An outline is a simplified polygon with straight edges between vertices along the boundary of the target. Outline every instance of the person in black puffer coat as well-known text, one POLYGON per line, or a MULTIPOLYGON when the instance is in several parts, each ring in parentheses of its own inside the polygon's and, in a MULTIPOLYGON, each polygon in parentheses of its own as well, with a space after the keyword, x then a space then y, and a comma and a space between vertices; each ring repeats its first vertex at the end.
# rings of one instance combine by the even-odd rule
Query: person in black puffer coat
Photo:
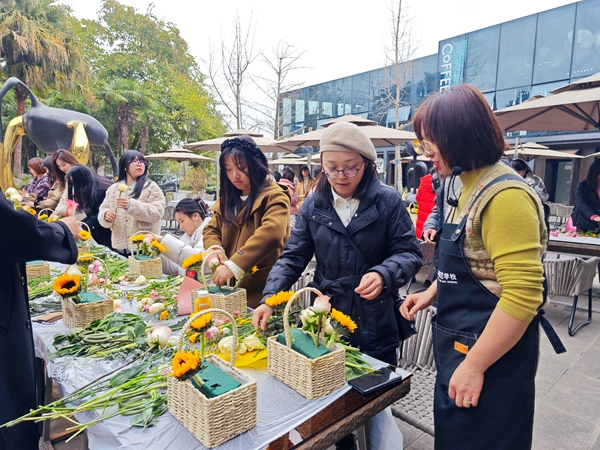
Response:
POLYGON ((263 294, 262 304, 254 311, 253 322, 255 326, 264 326, 272 311, 264 302, 266 298, 280 291, 288 290, 297 279, 315 254, 317 263, 314 280, 311 285, 330 297, 332 307, 350 316, 357 324, 358 328, 350 337, 350 343, 369 355, 392 364, 397 365, 398 332, 394 312, 394 302, 399 290, 421 267, 421 253, 411 220, 397 191, 380 183, 376 174, 376 152, 370 140, 355 124, 339 123, 327 127, 320 144, 323 169, 315 188, 305 200, 287 244, 268 277, 263 294))

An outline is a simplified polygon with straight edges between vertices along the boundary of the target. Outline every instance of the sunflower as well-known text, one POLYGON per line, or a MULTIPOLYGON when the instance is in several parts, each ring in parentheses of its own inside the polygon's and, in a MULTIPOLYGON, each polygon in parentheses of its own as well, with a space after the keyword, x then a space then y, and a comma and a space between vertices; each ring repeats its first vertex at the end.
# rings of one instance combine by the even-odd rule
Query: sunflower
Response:
POLYGON ((207 313, 200 316, 193 321, 190 325, 190 327, 199 332, 203 332, 205 329, 209 328, 212 324, 212 313, 207 313))
POLYGON ((265 300, 265 304, 273 308, 279 306, 288 302, 294 294, 294 291, 281 291, 276 294, 269 297, 265 300))
POLYGON ((91 253, 82 253, 80 254, 79 255, 77 261, 78 264, 86 264, 92 262, 94 258, 94 255, 91 253))
POLYGON ((47 221, 49 223, 56 222, 58 219, 55 217, 49 217, 47 221))
POLYGON ((82 241, 86 241, 91 238, 91 233, 85 230, 80 230, 79 233, 80 236, 82 241))
POLYGON ((336 321, 337 323, 353 333, 357 327, 356 323, 347 315, 333 308, 332 309, 330 314, 332 320, 336 321))
POLYGON ((38 217, 40 220, 44 220, 48 219, 49 216, 46 214, 42 214, 38 217))
POLYGON ((198 338, 200 333, 196 333, 198 332, 190 334, 188 338, 191 343, 195 343, 198 338))
POLYGON ((33 208, 29 207, 26 211, 35 216, 37 215, 37 211, 33 208))
POLYGON ((181 268, 187 269, 191 267, 201 263, 202 261, 202 253, 196 253, 198 254, 193 254, 187 258, 183 260, 181 268))
POLYGON ((54 282, 52 286, 53 290, 58 294, 64 298, 78 294, 81 284, 81 276, 74 276, 67 274, 63 274, 58 277, 54 282))
POLYGON ((136 234, 136 235, 130 237, 131 242, 136 243, 141 242, 145 239, 144 235, 140 234, 136 234))
POLYGON ((172 372, 168 375, 183 379, 187 379, 194 375, 200 363, 200 357, 197 350, 193 352, 185 351, 177 352, 174 356, 172 362, 172 372))
POLYGON ((156 248, 159 253, 163 253, 167 250, 166 249, 161 243, 156 240, 151 241, 151 245, 155 248, 156 248))

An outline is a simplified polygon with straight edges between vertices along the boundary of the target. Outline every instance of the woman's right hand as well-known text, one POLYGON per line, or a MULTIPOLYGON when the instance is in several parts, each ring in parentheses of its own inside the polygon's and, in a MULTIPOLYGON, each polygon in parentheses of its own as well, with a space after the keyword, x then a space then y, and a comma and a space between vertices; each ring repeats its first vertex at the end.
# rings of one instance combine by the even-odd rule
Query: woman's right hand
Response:
POLYGON ((105 214, 104 219, 108 222, 113 222, 116 220, 117 216, 113 211, 107 211, 105 214))
POLYGON ((435 297, 429 290, 420 293, 412 294, 408 295, 403 302, 400 307, 400 312, 402 316, 406 319, 410 321, 414 321, 416 313, 421 310, 426 308, 432 304, 435 297))
POLYGON ((256 308, 253 313, 252 322, 253 326, 256 328, 260 327, 262 330, 266 330, 267 323, 269 318, 273 313, 273 309, 269 306, 265 304, 262 304, 256 308))

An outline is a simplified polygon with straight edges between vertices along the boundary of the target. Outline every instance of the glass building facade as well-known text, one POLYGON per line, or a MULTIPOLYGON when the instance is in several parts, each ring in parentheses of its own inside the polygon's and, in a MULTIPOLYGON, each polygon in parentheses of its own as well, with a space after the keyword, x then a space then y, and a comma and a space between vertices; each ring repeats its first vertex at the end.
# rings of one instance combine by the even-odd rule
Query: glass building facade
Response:
POLYGON ((551 90, 575 80, 600 71, 600 0, 584 0, 575 3, 440 41, 437 54, 413 60, 401 65, 397 73, 394 67, 387 67, 338 79, 286 93, 280 105, 283 119, 282 135, 301 129, 317 129, 321 123, 346 114, 354 114, 374 120, 386 127, 395 122, 395 114, 390 107, 389 97, 395 96, 395 85, 400 84, 402 106, 399 112, 401 123, 409 122, 420 104, 429 93, 457 84, 468 83, 477 87, 485 96, 493 110, 518 104, 535 95, 548 95, 551 90))
MULTIPOLYGON (((429 93, 463 83, 472 84, 480 90, 494 110, 516 105, 536 95, 548 95, 551 90, 580 78, 600 72, 600 0, 583 0, 574 3, 440 41, 437 54, 413 60, 401 65, 397 72, 394 67, 387 67, 338 79, 286 93, 280 105, 283 119, 282 135, 316 129, 323 123, 345 114, 352 114, 371 119, 383 126, 395 126, 395 111, 389 98, 395 95, 395 86, 400 85, 402 106, 399 110, 399 123, 410 122, 419 105, 429 93)), ((514 136, 535 137, 562 134, 544 132, 508 133, 508 139, 514 136)), ((600 135, 596 130, 584 133, 590 144, 598 146, 600 135)), ((388 163, 386 153, 391 149, 378 148, 388 163)), ((549 172, 556 172, 555 168, 550 168, 549 172)))

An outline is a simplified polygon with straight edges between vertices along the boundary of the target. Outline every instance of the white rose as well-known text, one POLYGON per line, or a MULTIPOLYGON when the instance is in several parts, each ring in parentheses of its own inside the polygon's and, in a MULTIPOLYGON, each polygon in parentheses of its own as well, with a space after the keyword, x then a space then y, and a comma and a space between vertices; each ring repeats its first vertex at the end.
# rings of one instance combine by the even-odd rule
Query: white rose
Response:
POLYGON ((317 318, 315 316, 315 312, 309 308, 308 308, 301 311, 300 315, 303 325, 307 325, 316 323, 317 322, 317 318))
POLYGON ((248 350, 245 344, 243 343, 242 343, 238 345, 237 349, 237 353, 241 355, 245 354, 248 350))
POLYGON ((22 201, 22 197, 19 193, 15 193, 10 195, 10 200, 15 203, 18 203, 22 201))
POLYGON ((165 310, 165 308, 164 304, 160 302, 156 302, 151 305, 149 310, 150 314, 156 314, 161 312, 165 310))
POLYGON ((143 275, 141 275, 132 283, 135 285, 142 286, 140 285, 146 284, 147 280, 146 279, 143 275))
POLYGON ((82 276, 82 274, 80 270, 77 266, 78 265, 73 265, 69 266, 66 272, 68 274, 72 276, 82 276))
POLYGON ((233 336, 227 336, 219 341, 218 346, 220 352, 224 354, 230 354, 232 349, 233 343, 233 336))
POLYGON ((251 334, 243 339, 243 343, 247 348, 247 349, 251 351, 261 349, 264 347, 262 343, 259 338, 255 334, 251 334))
POLYGON ((330 319, 328 318, 325 324, 324 329, 324 333, 328 335, 330 335, 334 334, 334 329, 331 324, 330 321, 330 319))
POLYGON ((19 192, 13 187, 8 187, 5 192, 7 196, 10 196, 14 194, 19 194, 19 192))

